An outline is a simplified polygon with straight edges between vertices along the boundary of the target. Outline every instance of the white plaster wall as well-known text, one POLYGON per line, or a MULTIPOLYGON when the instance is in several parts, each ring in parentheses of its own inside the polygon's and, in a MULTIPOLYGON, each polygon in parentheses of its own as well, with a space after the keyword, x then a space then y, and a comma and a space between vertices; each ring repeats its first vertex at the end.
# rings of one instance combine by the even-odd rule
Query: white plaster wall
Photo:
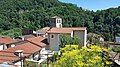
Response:
POLYGON ((5 44, 1 44, 0 46, 0 50, 8 49, 7 48, 7 46, 5 44))
POLYGON ((60 19, 56 18, 56 27, 59 28, 63 27, 62 26, 62 19, 58 18, 60 19), (58 20, 60 20, 59 24, 58 21, 58 20), (60 26, 61 26, 62 27, 60 27, 60 26))
POLYGON ((5 48, 3 49, 7 49, 7 47, 5 43, 3 47, 5 48))
POLYGON ((73 30, 71 33, 71 37, 75 36, 73 34, 73 30))
POLYGON ((22 63, 22 67, 23 67, 23 60, 20 61, 15 63, 14 65, 18 66, 16 67, 21 67, 21 61, 22 63))
POLYGON ((0 45, 0 50, 3 50, 3 45, 0 45))
POLYGON ((61 23, 56 23, 56 27, 59 28, 62 28, 62 25, 61 23), (61 27, 60 27, 60 26, 61 26, 61 27))
POLYGON ((12 44, 11 47, 15 47, 15 44, 12 44))

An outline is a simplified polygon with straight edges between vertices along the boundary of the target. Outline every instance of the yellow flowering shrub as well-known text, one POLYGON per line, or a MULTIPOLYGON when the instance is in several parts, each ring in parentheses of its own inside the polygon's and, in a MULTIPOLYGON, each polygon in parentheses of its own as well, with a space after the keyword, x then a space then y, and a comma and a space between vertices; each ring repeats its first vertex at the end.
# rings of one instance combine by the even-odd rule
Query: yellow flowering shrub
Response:
POLYGON ((103 51, 104 49, 105 51, 104 52, 107 53, 108 53, 109 49, 108 51, 107 49, 102 47, 102 48, 98 46, 94 45, 88 47, 84 47, 80 49, 79 50, 77 45, 75 45, 73 46, 72 44, 71 46, 67 46, 63 48, 61 48, 62 56, 56 61, 52 67, 105 67, 106 65, 106 67, 110 65, 111 63, 111 62, 104 58, 102 54, 103 54, 103 51))

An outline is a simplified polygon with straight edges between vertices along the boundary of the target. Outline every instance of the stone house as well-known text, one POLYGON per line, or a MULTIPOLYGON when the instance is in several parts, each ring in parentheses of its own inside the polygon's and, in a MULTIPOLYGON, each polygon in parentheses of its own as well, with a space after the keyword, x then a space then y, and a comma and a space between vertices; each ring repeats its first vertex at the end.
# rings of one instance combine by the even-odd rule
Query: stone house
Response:
POLYGON ((85 27, 80 28, 82 27, 71 27, 73 28, 67 27, 69 28, 52 28, 47 32, 48 34, 48 41, 50 50, 58 51, 60 47, 59 47, 61 43, 60 39, 60 35, 70 35, 71 37, 76 36, 77 36, 80 41, 79 41, 81 45, 86 47, 87 33, 87 31, 85 27))

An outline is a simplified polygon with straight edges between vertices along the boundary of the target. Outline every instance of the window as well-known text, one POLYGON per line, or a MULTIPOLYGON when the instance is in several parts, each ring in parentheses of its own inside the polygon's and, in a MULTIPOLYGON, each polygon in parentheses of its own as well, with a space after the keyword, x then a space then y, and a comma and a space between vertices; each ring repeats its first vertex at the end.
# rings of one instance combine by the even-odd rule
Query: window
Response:
POLYGON ((57 19, 57 23, 61 23, 61 20, 59 19, 57 19))
POLYGON ((54 35, 51 35, 51 38, 54 38, 54 35))
POLYGON ((59 23, 61 23, 61 20, 59 20, 59 23))
POLYGON ((57 20, 57 23, 59 23, 59 20, 57 20))

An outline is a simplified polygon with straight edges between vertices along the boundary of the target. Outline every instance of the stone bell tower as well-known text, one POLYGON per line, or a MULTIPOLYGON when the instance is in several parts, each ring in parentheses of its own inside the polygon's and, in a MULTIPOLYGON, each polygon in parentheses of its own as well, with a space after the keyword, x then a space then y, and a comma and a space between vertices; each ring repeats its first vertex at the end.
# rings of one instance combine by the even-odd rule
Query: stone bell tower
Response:
POLYGON ((55 17, 51 17, 50 22, 50 27, 62 28, 62 18, 61 18, 57 16, 53 16, 55 17))

